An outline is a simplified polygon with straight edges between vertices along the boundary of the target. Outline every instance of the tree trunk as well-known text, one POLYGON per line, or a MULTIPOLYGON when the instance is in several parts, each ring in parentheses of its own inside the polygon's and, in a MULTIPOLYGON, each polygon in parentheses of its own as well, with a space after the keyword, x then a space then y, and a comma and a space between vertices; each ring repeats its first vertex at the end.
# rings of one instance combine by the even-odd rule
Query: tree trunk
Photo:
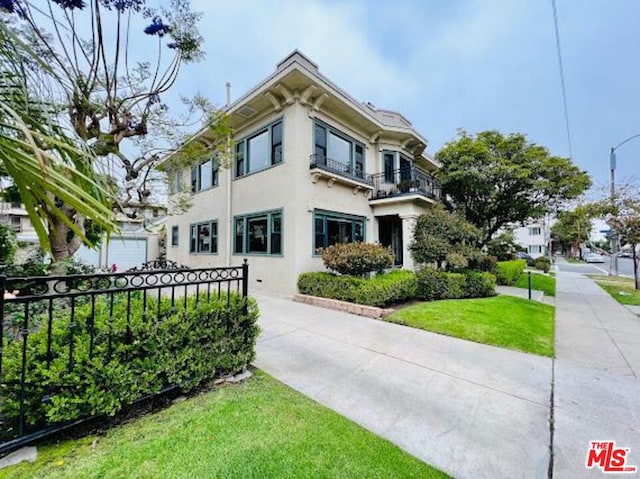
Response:
MULTIPOLYGON (((52 265, 50 270, 53 274, 60 275, 65 274, 67 269, 66 261, 72 257, 81 245, 81 240, 77 235, 73 235, 69 240, 70 227, 60 219, 56 217, 49 217, 49 234, 52 257, 52 265)), ((71 210, 66 212, 67 217, 73 220, 76 226, 83 232, 85 231, 84 224, 85 218, 71 210)))
POLYGON ((634 275, 634 282, 635 288, 636 290, 640 290, 640 281, 638 277, 638 264, 640 260, 637 255, 636 249, 636 245, 632 244, 633 257, 634 275))

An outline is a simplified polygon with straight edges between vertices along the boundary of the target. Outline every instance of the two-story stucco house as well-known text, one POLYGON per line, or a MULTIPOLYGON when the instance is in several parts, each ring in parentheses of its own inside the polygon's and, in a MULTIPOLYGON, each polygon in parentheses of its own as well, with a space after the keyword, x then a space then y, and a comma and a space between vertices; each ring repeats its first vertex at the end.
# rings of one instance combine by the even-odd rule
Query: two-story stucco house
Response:
POLYGON ((250 288, 286 295, 295 293, 298 273, 325 269, 316 249, 340 242, 364 241, 381 243, 394 249, 397 267, 414 268, 408 246, 417 217, 440 198, 439 181, 432 175, 438 168, 436 161, 425 153, 426 141, 401 114, 356 101, 319 72, 318 66, 297 50, 278 64, 275 72, 226 109, 234 133, 232 167, 218 169, 214 160, 205 162, 189 171, 172 172, 174 179, 193 192, 192 205, 187 212, 167 217, 167 259, 192 267, 239 265, 245 257, 250 260, 250 288))

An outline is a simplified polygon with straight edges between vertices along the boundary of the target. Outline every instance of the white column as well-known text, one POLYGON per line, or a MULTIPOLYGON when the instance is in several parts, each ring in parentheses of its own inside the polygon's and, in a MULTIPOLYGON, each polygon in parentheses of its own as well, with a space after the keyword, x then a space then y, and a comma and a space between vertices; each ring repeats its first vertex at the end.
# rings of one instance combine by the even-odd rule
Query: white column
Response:
POLYGON ((413 241, 413 235, 418 215, 416 214, 407 214, 405 215, 400 215, 402 222, 402 233, 403 255, 403 269, 414 270, 414 262, 408 245, 413 241))

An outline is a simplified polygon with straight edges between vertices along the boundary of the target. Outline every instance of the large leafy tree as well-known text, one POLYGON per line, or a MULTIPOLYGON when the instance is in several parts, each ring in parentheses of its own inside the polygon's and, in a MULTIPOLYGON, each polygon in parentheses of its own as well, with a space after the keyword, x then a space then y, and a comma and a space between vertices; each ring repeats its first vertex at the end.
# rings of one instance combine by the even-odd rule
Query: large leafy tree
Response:
POLYGON ((52 252, 52 242, 48 232, 49 226, 57 223, 64 224, 67 230, 73 233, 74 242, 87 241, 80 218, 91 217, 95 225, 106 231, 112 231, 116 228, 112 220, 111 199, 90 168, 92 153, 61 127, 51 104, 34 93, 33 87, 45 81, 51 85, 61 81, 38 54, 21 41, 7 25, 0 21, 0 119, 0 175, 10 177, 10 197, 13 201, 17 196, 23 201, 43 249, 52 252), (69 217, 68 209, 73 209, 77 214, 69 217))
POLYGON ((626 188, 619 192, 610 208, 610 212, 607 218, 607 222, 615 233, 627 244, 632 247, 634 271, 635 288, 640 290, 640 279, 638 275, 638 270, 640 266, 640 257, 638 257, 637 250, 640 245, 640 194, 634 189, 626 188))
POLYGON ((605 212, 605 206, 603 203, 595 202, 591 203, 579 204, 570 210, 562 211, 558 213, 556 222, 552 228, 552 235, 555 241, 560 244, 563 248, 569 248, 581 257, 582 255, 580 244, 589 242, 592 228, 592 220, 599 217, 603 216, 605 212))
MULTIPOLYGON (((174 87, 182 66, 203 58, 202 39, 197 28, 201 15, 191 10, 189 0, 167 0, 165 8, 152 8, 143 0, 44 0, 36 3, 25 0, 8 0, 0 3, 1 15, 18 37, 41 57, 60 80, 53 91, 45 91, 56 106, 55 113, 92 156, 88 170, 100 172, 113 189, 116 200, 110 205, 113 211, 135 218, 149 207, 157 204, 165 176, 156 168, 162 158, 178 150, 185 143, 187 130, 203 124, 218 125, 221 115, 204 99, 198 95, 184 99, 184 108, 176 113, 170 112, 165 102, 166 95, 174 87)), ((72 255, 79 245, 73 242, 73 223, 80 232, 85 226, 83 217, 74 205, 57 197, 64 209, 68 221, 49 221, 51 249, 55 260, 63 260, 72 255)), ((225 151, 226 141, 189 149, 189 161, 198 161, 211 154, 211 148, 225 151)), ((41 92, 43 84, 31 85, 31 90, 41 92)), ((39 201, 38 206, 45 211, 50 205, 39 201)))
POLYGON ((497 131, 483 131, 474 136, 461 131, 459 138, 445 145, 436 155, 436 159, 442 163, 441 178, 446 200, 449 205, 482 231, 481 246, 487 244, 495 233, 507 226, 543 216, 547 213, 556 211, 563 202, 576 198, 591 186, 590 176, 573 164, 570 159, 552 156, 546 148, 529 142, 524 134, 504 135, 497 131))

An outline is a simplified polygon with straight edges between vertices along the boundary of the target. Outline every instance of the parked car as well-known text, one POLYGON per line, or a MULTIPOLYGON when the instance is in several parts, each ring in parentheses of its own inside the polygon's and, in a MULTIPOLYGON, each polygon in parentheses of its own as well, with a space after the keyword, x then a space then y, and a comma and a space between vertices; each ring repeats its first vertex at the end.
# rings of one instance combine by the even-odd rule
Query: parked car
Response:
POLYGON ((620 257, 626 258, 630 258, 633 256, 631 251, 622 251, 618 253, 619 258, 620 257))
POLYGON ((527 263, 527 266, 534 266, 535 264, 535 260, 532 256, 525 252, 517 252, 516 254, 516 258, 519 259, 525 259, 527 263))
POLYGON ((605 261, 603 256, 599 254, 595 253, 589 253, 583 256, 583 258, 586 263, 604 263, 605 261))

